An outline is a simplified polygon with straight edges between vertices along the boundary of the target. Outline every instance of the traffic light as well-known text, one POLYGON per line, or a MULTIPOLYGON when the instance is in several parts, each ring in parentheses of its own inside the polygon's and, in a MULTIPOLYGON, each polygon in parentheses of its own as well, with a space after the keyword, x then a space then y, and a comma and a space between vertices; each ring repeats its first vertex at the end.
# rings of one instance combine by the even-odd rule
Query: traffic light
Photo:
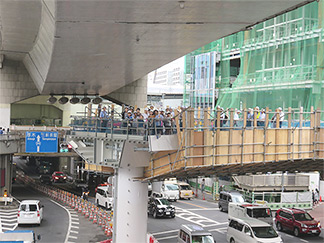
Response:
POLYGON ((72 148, 72 146, 70 144, 62 143, 60 145, 60 153, 69 152, 71 152, 72 148))
POLYGON ((4 191, 4 197, 8 197, 8 193, 6 188, 4 191))

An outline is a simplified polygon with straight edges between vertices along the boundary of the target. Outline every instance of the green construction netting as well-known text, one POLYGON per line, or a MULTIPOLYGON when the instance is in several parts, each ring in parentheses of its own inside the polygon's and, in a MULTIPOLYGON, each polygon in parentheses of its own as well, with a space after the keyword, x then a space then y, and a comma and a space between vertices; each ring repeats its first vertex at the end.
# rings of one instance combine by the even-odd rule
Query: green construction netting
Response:
POLYGON ((184 99, 184 103, 193 107, 204 107, 214 105, 219 105, 225 108, 245 108, 258 106, 273 109, 280 106, 284 108, 290 107, 295 108, 304 107, 304 110, 309 111, 311 106, 324 110, 324 42, 324 15, 324 0, 315 2, 257 25, 250 30, 240 32, 211 43, 197 50, 186 57, 186 71, 191 70, 193 81, 186 81, 184 99), (207 52, 216 52, 221 54, 220 62, 216 64, 215 73, 215 92, 202 92, 197 89, 197 83, 201 81, 201 77, 197 78, 196 72, 202 71, 195 69, 195 59, 207 52), (218 98, 217 102, 212 102, 215 98, 218 91, 218 98))

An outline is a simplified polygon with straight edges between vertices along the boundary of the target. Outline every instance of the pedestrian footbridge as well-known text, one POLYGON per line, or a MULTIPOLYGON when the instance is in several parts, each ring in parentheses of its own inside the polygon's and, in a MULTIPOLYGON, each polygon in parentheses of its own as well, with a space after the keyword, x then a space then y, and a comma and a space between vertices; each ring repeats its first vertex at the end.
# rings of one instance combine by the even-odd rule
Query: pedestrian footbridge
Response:
POLYGON ((176 115, 172 122, 172 127, 155 127, 156 122, 149 122, 134 126, 133 121, 107 121, 107 127, 98 127, 98 118, 74 118, 74 126, 68 139, 78 154, 90 163, 119 168, 124 155, 131 151, 141 155, 141 166, 145 166, 143 180, 160 179, 172 177, 194 177, 198 176, 243 174, 247 173, 281 171, 308 171, 319 170, 323 173, 324 145, 324 123, 320 121, 323 116, 323 111, 313 109, 309 112, 289 108, 285 115, 285 120, 277 123, 272 121, 279 120, 279 114, 266 110, 265 120, 260 123, 256 120, 247 121, 247 111, 243 111, 243 116, 238 120, 234 121, 234 110, 228 110, 228 121, 221 120, 221 111, 201 110, 188 109, 181 113, 176 115))

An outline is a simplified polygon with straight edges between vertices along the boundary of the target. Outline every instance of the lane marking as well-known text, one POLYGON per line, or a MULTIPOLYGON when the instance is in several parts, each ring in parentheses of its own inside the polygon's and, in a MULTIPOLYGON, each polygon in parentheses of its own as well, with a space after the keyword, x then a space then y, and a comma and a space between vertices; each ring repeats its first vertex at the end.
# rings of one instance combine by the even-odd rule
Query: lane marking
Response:
POLYGON ((78 232, 76 231, 71 230, 70 232, 73 233, 78 234, 78 232))
POLYGON ((194 205, 196 204, 186 202, 178 201, 178 202, 190 205, 196 207, 203 208, 201 209, 206 209, 206 208, 199 205, 194 205))
POLYGON ((70 235, 71 225, 71 215, 68 209, 67 209, 63 206, 55 201, 51 199, 49 200, 51 201, 57 205, 63 208, 68 213, 69 221, 68 232, 67 230, 66 236, 64 242, 66 243, 68 240, 68 236, 70 235))
POLYGON ((18 209, 14 209, 4 210, 0 209, 0 212, 6 213, 9 212, 13 212, 16 211, 14 212, 18 211, 18 209))
POLYGON ((80 229, 78 228, 80 227, 76 226, 71 225, 71 228, 73 228, 80 229))
POLYGON ((169 230, 171 231, 166 231, 162 232, 150 233, 155 236, 156 235, 166 234, 169 233, 177 232, 180 230, 169 230))
POLYGON ((176 238, 179 236, 177 235, 173 236, 170 236, 158 238, 155 239, 158 241, 167 239, 176 238))
POLYGON ((69 238, 76 239, 79 237, 73 236, 70 235, 69 238))
POLYGON ((73 222, 73 221, 70 223, 79 225, 79 222, 73 222))
POLYGON ((193 211, 219 211, 219 208, 196 208, 192 209, 188 209, 186 210, 193 211))
POLYGON ((309 241, 302 239, 298 239, 303 242, 307 242, 308 243, 309 241))
POLYGON ((9 230, 15 230, 15 228, 19 225, 16 223, 14 228, 3 226, 2 225, 2 229, 9 230))
POLYGON ((178 207, 176 207, 177 210, 181 209, 179 213, 176 213, 176 217, 177 217, 195 224, 197 224, 203 227, 207 227, 210 225, 214 225, 225 224, 202 216, 192 212, 186 210, 178 207), (190 215, 190 217, 187 216, 190 215), (202 223, 203 221, 204 223, 204 224, 202 223))

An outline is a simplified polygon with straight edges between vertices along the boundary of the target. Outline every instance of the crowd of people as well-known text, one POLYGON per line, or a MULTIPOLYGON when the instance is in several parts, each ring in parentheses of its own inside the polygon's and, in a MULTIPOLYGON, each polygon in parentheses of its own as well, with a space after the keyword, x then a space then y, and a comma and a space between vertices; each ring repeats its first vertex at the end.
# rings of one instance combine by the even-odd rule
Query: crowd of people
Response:
MULTIPOLYGON (((169 135, 175 133, 175 114, 174 109, 170 107, 162 108, 158 109, 151 105, 151 106, 144 108, 144 111, 142 113, 140 108, 129 107, 125 107, 121 114, 123 134, 124 133, 143 135, 147 130, 149 135, 154 135, 158 134, 169 135)), ((104 128, 108 127, 109 118, 114 116, 113 112, 108 112, 106 107, 102 107, 100 113, 98 112, 100 119, 100 127, 104 128)))
MULTIPOLYGON (((143 113, 140 108, 136 108, 129 106, 125 106, 122 112, 118 117, 121 121, 120 127, 124 134, 153 135, 159 134, 163 135, 167 135, 176 133, 175 114, 175 109, 167 106, 165 109, 161 108, 156 108, 152 105, 144 108, 143 113)), ((256 126, 261 128, 268 125, 266 123, 266 109, 261 109, 258 107, 248 109, 245 117, 246 119, 246 127, 254 127, 254 121, 256 118, 256 126)), ((106 106, 99 106, 96 115, 99 119, 98 127, 103 131, 106 131, 113 124, 110 122, 111 118, 115 119, 117 115, 114 110, 108 110, 106 106)), ((220 111, 220 127, 230 127, 230 109, 225 109, 218 106, 212 114, 210 114, 210 120, 215 120, 217 116, 215 111, 220 111)), ((273 115, 269 120, 270 127, 276 128, 278 118, 279 126, 281 129, 285 116, 282 107, 278 107, 273 115)), ((233 117, 233 127, 243 127, 243 121, 244 117, 241 110, 235 109, 233 117)), ((180 129, 182 129, 182 111, 186 109, 182 107, 178 109, 179 115, 179 121, 180 129)), ((211 121, 211 127, 217 127, 217 124, 213 121, 211 121)))
MULTIPOLYGON (((260 109, 257 105, 254 109, 250 108, 247 110, 246 123, 246 127, 252 127, 253 125, 254 120, 256 119, 256 123, 257 127, 263 127, 267 124, 265 124, 266 118, 266 110, 264 109, 260 109)), ((281 129, 282 125, 283 120, 284 122, 285 114, 280 106, 270 120, 270 123, 273 128, 276 128, 277 118, 277 113, 279 116, 279 126, 281 129)), ((230 117, 229 113, 229 109, 224 110, 224 108, 220 107, 216 107, 221 111, 220 120, 220 127, 224 127, 229 121, 230 117)), ((234 127, 241 127, 242 125, 243 118, 242 113, 240 110, 236 109, 234 112, 233 123, 234 127)))

